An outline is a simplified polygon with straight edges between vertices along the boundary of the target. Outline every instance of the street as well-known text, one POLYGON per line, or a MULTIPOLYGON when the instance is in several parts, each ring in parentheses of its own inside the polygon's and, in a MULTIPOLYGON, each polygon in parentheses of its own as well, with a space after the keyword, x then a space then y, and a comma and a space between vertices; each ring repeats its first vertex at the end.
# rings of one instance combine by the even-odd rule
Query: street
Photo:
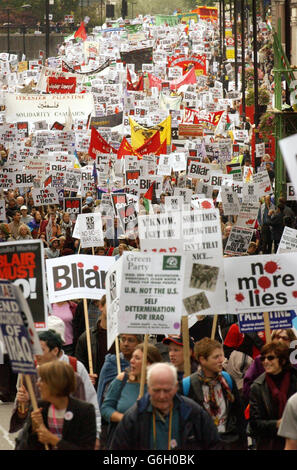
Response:
POLYGON ((13 406, 13 402, 5 403, 0 401, 0 451, 5 450, 13 450, 15 443, 15 438, 18 433, 10 434, 8 432, 9 427, 9 423, 13 406))

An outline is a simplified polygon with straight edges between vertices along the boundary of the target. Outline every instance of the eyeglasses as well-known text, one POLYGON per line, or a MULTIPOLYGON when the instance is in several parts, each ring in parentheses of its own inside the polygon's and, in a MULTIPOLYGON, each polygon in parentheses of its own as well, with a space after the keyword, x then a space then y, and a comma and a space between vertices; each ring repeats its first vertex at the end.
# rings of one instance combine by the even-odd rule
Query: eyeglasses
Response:
POLYGON ((120 337, 120 341, 123 343, 126 342, 132 344, 137 342, 138 341, 134 338, 132 338, 120 337))
POLYGON ((261 356, 260 358, 261 362, 264 362, 266 358, 268 361, 271 361, 277 358, 276 356, 272 355, 269 355, 265 356, 261 356))

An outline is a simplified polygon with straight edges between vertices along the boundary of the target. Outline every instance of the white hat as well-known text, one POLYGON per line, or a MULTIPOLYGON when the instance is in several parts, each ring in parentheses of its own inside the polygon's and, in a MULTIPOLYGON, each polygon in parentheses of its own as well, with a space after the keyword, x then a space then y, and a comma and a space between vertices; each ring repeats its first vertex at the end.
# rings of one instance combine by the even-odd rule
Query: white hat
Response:
POLYGON ((27 206, 26 205, 22 205, 20 208, 20 210, 27 210, 27 206))
POLYGON ((48 329, 52 329, 53 330, 61 336, 63 343, 65 343, 65 326, 64 321, 57 316, 53 315, 49 315, 48 318, 48 329))

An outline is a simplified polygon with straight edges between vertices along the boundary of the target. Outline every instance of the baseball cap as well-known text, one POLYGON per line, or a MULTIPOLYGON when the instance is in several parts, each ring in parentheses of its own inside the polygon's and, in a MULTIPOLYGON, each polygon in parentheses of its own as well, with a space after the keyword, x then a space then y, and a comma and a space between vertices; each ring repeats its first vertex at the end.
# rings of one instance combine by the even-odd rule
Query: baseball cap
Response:
POLYGON ((26 205, 22 205, 20 208, 20 210, 27 210, 27 206, 26 205))
MULTIPOLYGON (((169 345, 171 342, 179 346, 183 346, 183 339, 182 335, 172 335, 165 338, 161 341, 165 344, 169 345)), ((190 345, 190 349, 193 349, 194 347, 194 342, 193 338, 190 337, 189 340, 190 345)))
POLYGON ((89 196, 86 198, 86 203, 89 204, 91 204, 93 201, 93 197, 89 196))

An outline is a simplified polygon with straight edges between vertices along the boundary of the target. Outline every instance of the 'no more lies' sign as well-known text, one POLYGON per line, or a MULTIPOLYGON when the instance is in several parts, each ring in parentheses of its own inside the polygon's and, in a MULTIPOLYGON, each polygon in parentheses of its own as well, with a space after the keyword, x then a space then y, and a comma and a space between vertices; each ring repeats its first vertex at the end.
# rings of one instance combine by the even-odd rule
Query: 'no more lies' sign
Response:
POLYGON ((254 312, 284 311, 296 308, 297 290, 296 286, 297 272, 297 253, 292 252, 287 254, 273 255, 252 256, 235 258, 225 258, 224 263, 225 279, 227 288, 228 302, 228 312, 236 314, 254 312))

